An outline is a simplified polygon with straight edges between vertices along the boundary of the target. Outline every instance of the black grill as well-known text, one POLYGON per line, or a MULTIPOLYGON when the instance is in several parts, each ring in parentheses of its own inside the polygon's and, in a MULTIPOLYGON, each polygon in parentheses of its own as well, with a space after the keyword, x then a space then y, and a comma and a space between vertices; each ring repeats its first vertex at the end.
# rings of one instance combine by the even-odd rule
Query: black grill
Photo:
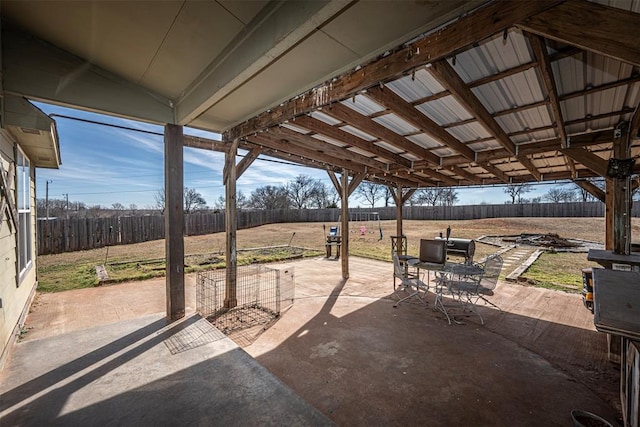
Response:
MULTIPOLYGON (((469 264, 473 262, 473 257, 475 253, 475 244, 474 240, 470 239, 453 238, 449 238, 446 245, 447 247, 447 256, 457 256, 464 257, 465 263, 469 264)), ((437 239, 445 239, 441 237, 437 237, 437 239)))

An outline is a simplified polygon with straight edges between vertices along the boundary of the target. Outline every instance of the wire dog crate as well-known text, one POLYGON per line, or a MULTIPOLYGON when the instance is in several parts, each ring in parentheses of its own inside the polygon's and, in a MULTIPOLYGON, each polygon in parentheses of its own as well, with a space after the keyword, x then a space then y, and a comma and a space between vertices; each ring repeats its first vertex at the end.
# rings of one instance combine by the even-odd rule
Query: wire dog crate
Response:
POLYGON ((237 306, 229 309, 224 307, 226 281, 225 270, 217 270, 197 272, 196 299, 196 307, 199 314, 208 320, 225 334, 263 324, 267 324, 277 318, 283 310, 292 305, 295 297, 295 284, 293 268, 279 270, 260 265, 238 266, 236 288, 237 306))

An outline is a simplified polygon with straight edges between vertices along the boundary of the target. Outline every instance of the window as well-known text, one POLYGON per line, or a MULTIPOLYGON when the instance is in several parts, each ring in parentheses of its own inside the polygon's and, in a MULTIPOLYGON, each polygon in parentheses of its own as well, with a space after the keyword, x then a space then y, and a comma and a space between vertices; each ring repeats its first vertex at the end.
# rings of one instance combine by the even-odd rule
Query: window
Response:
POLYGON ((31 197, 30 162, 28 158, 18 149, 17 175, 16 180, 18 217, 18 266, 20 281, 26 271, 31 267, 32 261, 32 246, 31 223, 31 197))

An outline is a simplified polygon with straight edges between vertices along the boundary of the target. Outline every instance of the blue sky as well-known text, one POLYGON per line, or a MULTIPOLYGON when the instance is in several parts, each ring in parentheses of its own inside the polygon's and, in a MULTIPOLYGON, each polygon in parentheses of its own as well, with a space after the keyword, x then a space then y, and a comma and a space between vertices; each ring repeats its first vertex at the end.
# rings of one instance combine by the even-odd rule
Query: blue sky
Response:
MULTIPOLYGON (((139 209, 154 206, 154 194, 164 186, 163 136, 55 117, 59 134, 62 163, 59 169, 37 169, 37 198, 45 198, 45 182, 50 179, 49 198, 62 200, 67 193, 71 202, 83 202, 90 206, 98 204, 106 208, 118 202, 126 207, 135 203, 139 209)), ((224 154, 200 149, 184 148, 184 183, 186 187, 194 188, 203 195, 209 206, 214 206, 219 196, 225 194, 222 179, 224 154)), ((248 196, 255 188, 267 185, 283 185, 298 175, 305 174, 332 185, 325 171, 264 161, 257 159, 238 181, 237 188, 248 196)), ((162 133, 164 127, 41 103, 36 103, 46 114, 57 114, 154 132, 162 133)), ((458 204, 503 203, 508 199, 502 187, 479 187, 481 188, 458 189, 459 200, 458 204)), ((219 135, 185 127, 184 133, 219 140, 219 135)), ((534 197, 544 194, 550 186, 536 186, 526 197, 534 197)), ((351 197, 350 206, 365 206, 364 202, 351 197)))

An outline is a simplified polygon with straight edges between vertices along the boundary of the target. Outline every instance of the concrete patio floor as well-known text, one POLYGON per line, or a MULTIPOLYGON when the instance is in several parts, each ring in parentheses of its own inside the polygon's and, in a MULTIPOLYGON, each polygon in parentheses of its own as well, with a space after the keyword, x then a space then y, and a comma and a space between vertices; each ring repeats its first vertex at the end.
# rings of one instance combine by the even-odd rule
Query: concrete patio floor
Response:
MULTIPOLYGON (((606 337, 594 330, 592 315, 584 308, 578 295, 500 282, 492 299, 504 312, 480 306, 485 325, 476 317, 464 318, 464 325, 448 324, 442 314, 413 302, 393 308, 392 264, 351 257, 349 281, 341 280, 340 262, 319 258, 286 263, 296 271, 296 302, 268 329, 256 328, 233 337, 244 346, 244 351, 206 326, 197 316, 190 316, 178 325, 167 325, 161 320, 164 307, 164 280, 153 280, 38 296, 27 321, 26 335, 16 346, 0 377, 2 425, 81 424, 174 424, 288 425, 323 424, 330 420, 339 425, 571 425, 571 409, 587 410, 614 422, 619 416, 618 369, 606 360, 606 337), (185 325, 209 340, 181 339, 185 325), (176 352, 166 341, 180 344, 176 352)), ((186 277, 188 314, 195 308, 195 275, 186 277)))

